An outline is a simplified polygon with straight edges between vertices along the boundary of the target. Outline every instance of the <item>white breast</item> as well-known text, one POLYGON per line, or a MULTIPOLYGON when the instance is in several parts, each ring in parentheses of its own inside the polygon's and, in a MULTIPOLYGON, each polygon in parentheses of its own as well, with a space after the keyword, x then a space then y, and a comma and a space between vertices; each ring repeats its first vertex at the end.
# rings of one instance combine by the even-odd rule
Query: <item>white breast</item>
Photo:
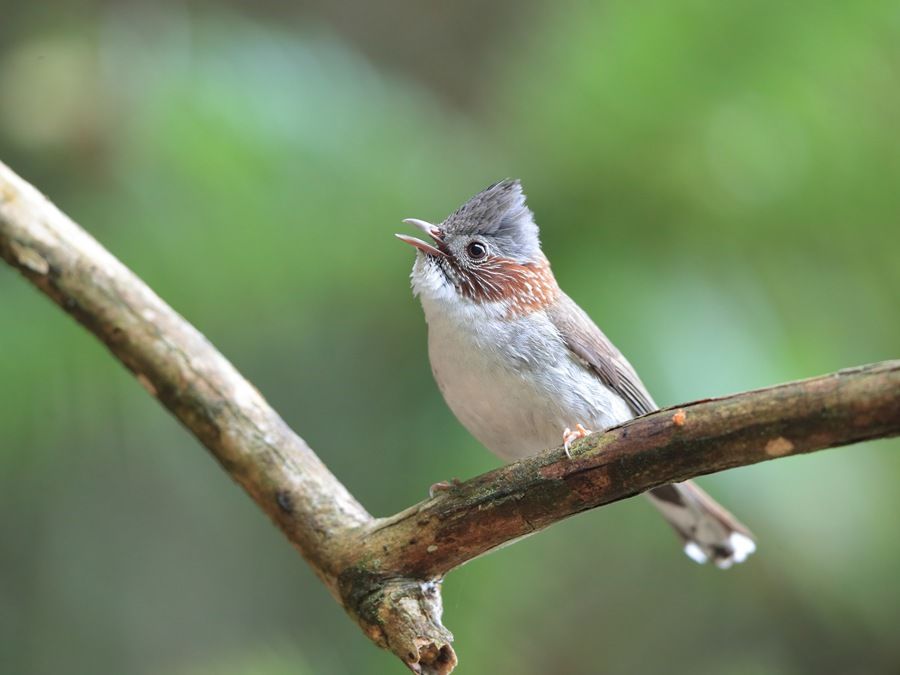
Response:
POLYGON ((579 423, 592 430, 603 429, 634 417, 626 403, 606 386, 569 352, 555 328, 542 310, 511 320, 505 318, 505 307, 473 304, 422 293, 421 298, 429 330, 429 354, 435 379, 448 405, 463 425, 492 452, 505 459, 516 459, 561 444, 563 429, 579 423))

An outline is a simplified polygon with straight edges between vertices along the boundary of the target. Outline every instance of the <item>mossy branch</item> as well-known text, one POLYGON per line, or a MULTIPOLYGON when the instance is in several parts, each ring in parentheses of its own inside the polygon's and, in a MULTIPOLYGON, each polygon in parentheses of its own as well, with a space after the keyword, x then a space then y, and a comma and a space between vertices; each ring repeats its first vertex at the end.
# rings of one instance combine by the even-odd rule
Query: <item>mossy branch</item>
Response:
POLYGON ((900 433, 900 361, 883 362, 816 378, 656 412, 577 443, 569 460, 558 448, 480 476, 389 518, 373 519, 242 375, 192 326, 166 304, 134 274, 25 181, 0 162, 0 256, 97 337, 136 376, 137 380, 192 432, 285 534, 336 598, 374 642, 393 651, 415 673, 449 673, 457 665, 451 636, 441 623, 440 581, 449 570, 486 552, 574 514, 643 492, 656 486, 738 466, 900 433))

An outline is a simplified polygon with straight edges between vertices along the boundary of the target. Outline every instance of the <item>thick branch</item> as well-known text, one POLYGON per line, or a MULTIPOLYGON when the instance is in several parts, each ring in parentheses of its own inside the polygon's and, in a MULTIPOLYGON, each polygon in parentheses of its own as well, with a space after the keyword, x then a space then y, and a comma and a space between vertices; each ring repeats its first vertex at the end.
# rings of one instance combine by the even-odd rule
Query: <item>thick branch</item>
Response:
POLYGON ((558 450, 512 464, 466 482, 457 488, 387 519, 373 519, 256 391, 212 345, 136 276, 30 186, 0 162, 0 255, 61 307, 94 333, 143 385, 187 427, 284 532, 339 601, 378 645, 389 648, 416 672, 449 673, 456 663, 449 632, 441 625, 440 579, 446 572, 468 560, 571 515, 639 493, 659 485, 741 465, 900 433, 900 362, 886 362, 787 385, 682 406, 678 411, 660 411, 590 438, 576 447, 570 460, 558 450))
POLYGON ((149 287, 30 185, 0 162, 0 256, 102 341, 150 393, 169 409, 273 520, 336 597, 379 645, 391 649, 415 671, 448 673, 456 663, 449 632, 440 624, 441 600, 435 584, 416 581, 371 584, 348 590, 345 571, 365 552, 357 550, 355 532, 373 520, 311 450, 206 338, 158 297, 149 287))
POLYGON ((126 267, 29 185, 0 163, 0 255, 102 341, 152 395, 158 398, 203 444, 283 530, 328 585, 334 589, 333 538, 369 521, 371 517, 262 397, 210 343, 126 267))

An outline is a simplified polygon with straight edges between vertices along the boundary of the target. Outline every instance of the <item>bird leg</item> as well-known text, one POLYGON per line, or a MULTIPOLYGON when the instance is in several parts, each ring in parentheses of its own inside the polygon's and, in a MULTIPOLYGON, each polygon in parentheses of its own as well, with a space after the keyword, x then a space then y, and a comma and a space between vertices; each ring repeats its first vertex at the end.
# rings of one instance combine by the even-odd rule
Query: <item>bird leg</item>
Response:
POLYGON ((429 491, 429 497, 434 498, 437 494, 449 491, 461 484, 460 479, 454 478, 449 481, 440 481, 430 486, 429 491))
POLYGON ((592 432, 579 423, 576 426, 574 430, 567 428, 564 429, 563 434, 563 439, 564 449, 567 457, 571 458, 570 447, 574 441, 585 437, 592 433, 592 432))

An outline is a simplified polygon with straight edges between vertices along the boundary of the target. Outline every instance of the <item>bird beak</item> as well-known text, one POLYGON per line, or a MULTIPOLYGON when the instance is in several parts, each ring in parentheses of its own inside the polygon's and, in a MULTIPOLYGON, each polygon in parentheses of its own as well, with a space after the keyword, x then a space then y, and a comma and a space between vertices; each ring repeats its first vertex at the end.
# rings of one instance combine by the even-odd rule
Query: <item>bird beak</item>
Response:
MULTIPOLYGON (((438 248, 424 241, 417 238, 401 234, 394 234, 397 238, 407 243, 429 255, 440 257, 447 257, 446 253, 438 248)), ((413 225, 427 234, 439 245, 442 241, 442 233, 439 227, 418 219, 410 218, 403 221, 406 224, 413 225)))

